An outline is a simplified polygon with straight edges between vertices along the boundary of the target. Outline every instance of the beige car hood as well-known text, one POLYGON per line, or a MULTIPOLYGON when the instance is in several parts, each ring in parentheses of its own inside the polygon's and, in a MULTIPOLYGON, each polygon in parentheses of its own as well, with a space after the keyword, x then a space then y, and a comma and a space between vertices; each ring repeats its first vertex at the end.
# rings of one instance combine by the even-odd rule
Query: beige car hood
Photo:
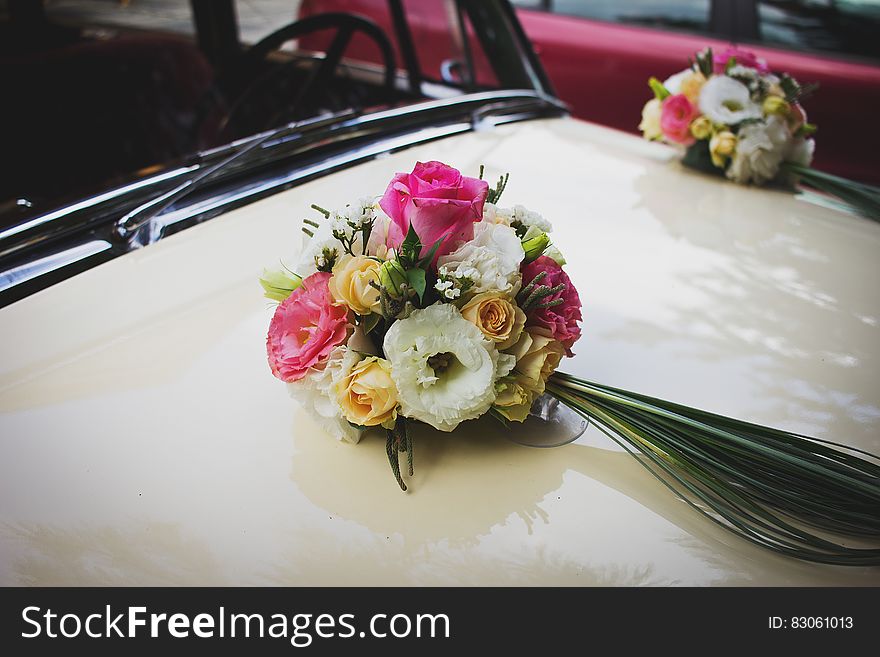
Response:
POLYGON ((309 183, 235 211, 65 281, 0 311, 0 583, 86 585, 400 584, 709 585, 880 584, 880 570, 818 566, 776 556, 724 532, 685 506, 593 427, 573 445, 548 451, 516 446, 485 424, 448 435, 421 430, 415 437, 416 474, 406 495, 393 483, 379 435, 350 446, 325 436, 271 374, 265 360, 265 333, 272 310, 256 281, 262 267, 297 254, 300 225, 311 203, 332 206, 382 192, 393 172, 409 170, 417 159, 441 159, 473 174, 483 162, 491 176, 512 172, 502 205, 524 204, 550 219, 584 304, 584 336, 562 369, 594 380, 880 452, 880 225, 781 191, 749 189, 680 168, 671 150, 577 120, 555 119, 511 125, 419 146, 309 183))

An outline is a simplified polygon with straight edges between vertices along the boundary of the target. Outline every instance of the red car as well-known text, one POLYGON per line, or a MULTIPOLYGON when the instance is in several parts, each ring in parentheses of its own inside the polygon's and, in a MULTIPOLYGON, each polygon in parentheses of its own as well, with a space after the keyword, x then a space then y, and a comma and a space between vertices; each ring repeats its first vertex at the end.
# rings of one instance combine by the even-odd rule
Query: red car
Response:
MULTIPOLYGON (((689 58, 704 47, 724 48, 733 41, 745 42, 776 71, 785 71, 803 83, 818 83, 820 89, 804 103, 811 122, 820 126, 814 167, 849 178, 880 185, 877 155, 880 151, 880 132, 866 128, 880 104, 880 46, 872 34, 880 33, 880 11, 849 3, 833 3, 823 8, 814 3, 713 0, 669 0, 663 3, 629 0, 611 2, 564 0, 519 0, 516 12, 559 96, 571 106, 576 117, 636 133, 642 106, 652 96, 646 82, 651 75, 662 79, 686 67, 689 58), (814 52, 797 51, 791 48, 808 48, 814 52)), ((422 71, 439 79, 467 75, 467 63, 451 55, 457 49, 432 26, 444 23, 429 12, 437 5, 403 0, 403 6, 417 42, 422 71)), ((388 30, 387 0, 302 0, 300 17, 328 11, 355 12, 371 18, 388 30)), ((472 52, 475 86, 492 81, 492 73, 482 52, 472 52)), ((375 58, 370 45, 354 43, 350 53, 369 61, 375 58)), ((323 44, 315 39, 315 50, 323 44)), ((398 61, 406 61, 398 51, 398 61)))

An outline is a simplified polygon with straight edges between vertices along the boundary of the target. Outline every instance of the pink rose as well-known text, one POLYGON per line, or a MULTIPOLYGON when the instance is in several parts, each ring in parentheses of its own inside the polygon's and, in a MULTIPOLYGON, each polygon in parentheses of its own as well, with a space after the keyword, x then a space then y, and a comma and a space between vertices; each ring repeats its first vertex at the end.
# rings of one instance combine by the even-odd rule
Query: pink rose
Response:
POLYGON ((387 246, 398 248, 412 224, 423 245, 423 255, 440 239, 444 238, 436 254, 435 259, 452 251, 461 243, 473 239, 473 224, 482 218, 483 208, 488 192, 488 183, 479 179, 463 176, 459 171, 440 162, 431 161, 426 163, 417 162, 411 174, 397 173, 389 184, 380 202, 380 206, 392 220, 386 241, 387 246))
POLYGON ((768 73, 769 69, 765 60, 757 57, 755 53, 731 45, 722 52, 713 54, 713 72, 716 74, 724 73, 728 62, 730 58, 734 58, 737 65, 754 68, 761 73, 768 73))
POLYGON ((662 102, 660 124, 663 135, 667 140, 685 145, 692 145, 695 140, 690 131, 691 121, 699 115, 699 111, 684 94, 677 94, 666 97, 662 102))
POLYGON ((317 272, 304 279, 301 286, 278 306, 270 323, 267 339, 267 354, 270 367, 274 375, 285 382, 297 381, 305 376, 310 368, 319 366, 327 361, 333 348, 345 342, 350 334, 351 327, 347 306, 336 305, 327 285, 332 274, 325 272, 317 272))
POLYGON ((547 272, 539 284, 554 287, 560 284, 566 285, 561 291, 547 297, 542 302, 552 301, 561 299, 563 303, 549 307, 527 311, 526 327, 535 327, 539 333, 560 341, 566 347, 566 354, 570 357, 574 355, 570 348, 581 336, 581 330, 577 323, 582 320, 581 305, 578 293, 568 276, 554 260, 546 256, 542 256, 522 267, 522 281, 525 288, 540 272, 547 272))

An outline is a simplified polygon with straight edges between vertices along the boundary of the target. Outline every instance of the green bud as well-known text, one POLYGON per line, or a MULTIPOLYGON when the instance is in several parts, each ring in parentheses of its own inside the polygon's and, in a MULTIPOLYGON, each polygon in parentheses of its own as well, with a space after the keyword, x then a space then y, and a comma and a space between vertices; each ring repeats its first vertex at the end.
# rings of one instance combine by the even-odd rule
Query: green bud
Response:
POLYGON ((264 290, 264 296, 269 299, 279 302, 286 300, 302 283, 302 278, 282 268, 272 270, 264 269, 263 273, 259 280, 264 290))
POLYGON ((526 232, 522 239, 522 246, 525 252, 525 262, 530 262, 542 255, 544 251, 550 243, 550 239, 548 235, 534 226, 530 226, 526 232))
POLYGON ((397 259, 387 261, 382 265, 379 271, 379 282, 387 290, 388 294, 394 297, 401 297, 403 293, 401 287, 407 284, 407 280, 406 271, 399 261, 397 259))

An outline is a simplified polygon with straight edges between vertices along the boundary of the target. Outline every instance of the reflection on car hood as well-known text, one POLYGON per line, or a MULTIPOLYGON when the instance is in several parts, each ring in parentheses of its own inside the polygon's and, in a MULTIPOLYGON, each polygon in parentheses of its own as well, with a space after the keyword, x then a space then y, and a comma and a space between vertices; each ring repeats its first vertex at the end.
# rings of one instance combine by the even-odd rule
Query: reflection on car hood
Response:
POLYGON ((880 226, 777 190, 749 189, 680 168, 671 149, 571 119, 549 119, 459 135, 341 171, 241 208, 85 272, 9 306, 1 312, 0 431, 0 584, 686 584, 703 585, 880 584, 878 571, 803 564, 763 551, 716 528, 675 498, 592 427, 574 445, 539 451, 507 443, 490 421, 450 434, 417 430, 411 494, 402 494, 388 474, 382 437, 368 437, 357 446, 333 442, 314 425, 269 372, 263 349, 271 309, 256 282, 262 267, 297 254, 300 223, 312 202, 331 207, 382 191, 393 173, 410 169, 415 160, 440 159, 473 174, 485 163, 488 177, 511 171, 502 205, 525 204, 554 222, 553 238, 570 260, 567 268, 584 301, 584 333, 564 371, 622 387, 880 452, 880 299, 867 283, 880 279, 880 226))

